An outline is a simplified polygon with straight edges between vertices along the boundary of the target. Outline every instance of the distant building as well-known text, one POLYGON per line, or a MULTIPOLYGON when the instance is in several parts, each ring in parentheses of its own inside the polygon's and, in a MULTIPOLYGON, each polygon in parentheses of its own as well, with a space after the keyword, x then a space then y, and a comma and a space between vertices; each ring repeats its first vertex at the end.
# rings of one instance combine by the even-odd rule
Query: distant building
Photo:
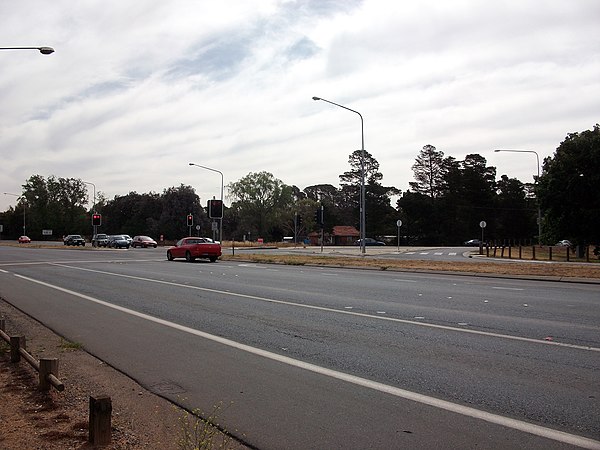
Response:
MULTIPOLYGON (((359 231, 354 226, 334 226, 331 233, 324 233, 323 237, 324 239, 324 245, 328 245, 345 246, 354 245, 360 235, 359 231)), ((315 231, 308 234, 308 237, 311 245, 321 245, 321 231, 315 231)))

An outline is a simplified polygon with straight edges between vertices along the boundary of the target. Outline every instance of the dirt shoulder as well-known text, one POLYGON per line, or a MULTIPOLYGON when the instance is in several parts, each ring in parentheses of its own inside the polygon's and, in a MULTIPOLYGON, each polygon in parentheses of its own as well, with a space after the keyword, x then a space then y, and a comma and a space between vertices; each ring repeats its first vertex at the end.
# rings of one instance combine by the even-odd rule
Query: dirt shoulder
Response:
MULTIPOLYGON (((190 415, 166 400, 149 392, 128 377, 65 340, 0 298, 0 316, 5 318, 7 334, 26 336, 28 352, 36 358, 59 358, 59 378, 66 386, 62 393, 53 389, 46 393, 38 391, 38 373, 24 360, 18 363, 10 363, 10 347, 0 338, 0 448, 7 450, 40 449, 55 450, 95 448, 88 442, 89 396, 110 395, 112 403, 112 443, 105 449, 162 449, 166 450, 193 448, 190 440, 183 439, 183 424, 190 415)), ((213 445, 200 448, 246 448, 226 437, 217 435, 211 438, 213 445)))

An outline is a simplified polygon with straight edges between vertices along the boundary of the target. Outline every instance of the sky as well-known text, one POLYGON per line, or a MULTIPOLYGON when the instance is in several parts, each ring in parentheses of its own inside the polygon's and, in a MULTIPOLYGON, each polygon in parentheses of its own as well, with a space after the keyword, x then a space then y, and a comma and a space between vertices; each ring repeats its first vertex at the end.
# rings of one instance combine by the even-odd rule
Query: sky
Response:
MULTIPOLYGON (((315 184, 339 185, 339 175, 350 169, 347 157, 361 146, 361 116, 312 97, 317 96, 359 112, 363 119, 365 148, 379 163, 384 185, 406 190, 413 179, 412 165, 423 146, 430 145, 458 160, 477 152, 502 174, 531 183, 538 169, 535 154, 494 153, 494 148, 536 151, 540 159, 552 156, 567 134, 592 129, 600 120, 600 3, 596 0, 363 0, 196 0, 82 1, 52 0, 0 1, 0 47, 51 46, 56 52, 45 56, 35 50, 0 50, 0 193, 22 194, 22 185, 33 175, 83 179, 88 183, 91 207, 94 189, 109 199, 132 192, 157 192, 181 184, 193 186, 204 205, 209 198, 220 198, 221 180, 219 173, 187 165, 190 161, 222 172, 225 186, 253 172, 267 171, 285 183, 302 189, 315 184)), ((17 197, 0 194, 0 212, 15 204, 17 197)))

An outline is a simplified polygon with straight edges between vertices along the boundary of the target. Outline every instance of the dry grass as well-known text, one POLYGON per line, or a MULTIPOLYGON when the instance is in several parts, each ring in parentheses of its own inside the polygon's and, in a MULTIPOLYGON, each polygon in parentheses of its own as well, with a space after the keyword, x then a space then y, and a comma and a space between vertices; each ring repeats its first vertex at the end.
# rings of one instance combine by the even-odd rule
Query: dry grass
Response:
POLYGON ((474 258, 467 261, 396 260, 373 257, 345 257, 310 255, 279 255, 247 254, 239 256, 223 256, 222 260, 241 260, 262 263, 268 263, 292 265, 330 266, 345 267, 360 267, 381 270, 458 272, 470 273, 552 277, 596 279, 600 281, 600 264, 581 264, 530 262, 513 260, 504 262, 496 262, 474 258))

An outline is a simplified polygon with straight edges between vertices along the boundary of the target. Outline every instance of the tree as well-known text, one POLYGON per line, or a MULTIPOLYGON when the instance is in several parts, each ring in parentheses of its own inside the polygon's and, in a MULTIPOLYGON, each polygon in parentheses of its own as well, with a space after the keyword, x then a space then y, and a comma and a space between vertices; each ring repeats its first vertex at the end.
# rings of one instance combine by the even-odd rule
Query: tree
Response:
POLYGON ((600 185, 600 125, 596 124, 592 130, 568 134, 556 150, 553 157, 545 158, 543 165, 543 172, 538 182, 538 199, 544 215, 543 222, 543 239, 552 243, 562 239, 568 239, 580 245, 600 243, 600 197, 597 192, 600 185))
POLYGON ((209 223, 203 208, 200 203, 200 199, 191 186, 182 184, 177 187, 172 187, 164 190, 160 198, 161 206, 161 212, 158 225, 160 233, 164 235, 165 239, 177 239, 188 234, 187 220, 187 216, 190 212, 194 217, 194 223, 201 226, 201 233, 207 235, 209 228, 209 223))
POLYGON ((23 186, 23 196, 27 202, 28 220, 28 233, 36 237, 41 237, 43 229, 52 229, 54 235, 75 234, 89 234, 91 230, 91 219, 88 223, 85 207, 87 200, 87 190, 85 184, 80 179, 70 178, 58 178, 51 176, 46 179, 39 175, 32 175, 23 186))
POLYGON ((417 157, 415 162, 412 167, 414 174, 415 181, 408 184, 413 191, 426 195, 433 199, 440 197, 442 193, 446 171, 446 167, 444 164, 444 153, 441 151, 437 151, 435 146, 429 145, 425 145, 422 149, 417 157))
POLYGON ((270 239, 282 239, 284 231, 281 225, 282 220, 289 220, 294 202, 294 192, 292 187, 285 184, 280 180, 275 178, 273 174, 263 171, 255 173, 250 173, 236 182, 230 183, 227 187, 229 193, 228 197, 233 200, 231 206, 233 216, 236 217, 237 224, 236 235, 250 233, 255 236, 270 239))
MULTIPOLYGON (((390 196, 400 194, 399 190, 394 187, 385 187, 379 182, 383 179, 383 175, 379 170, 379 162, 369 152, 365 151, 364 156, 365 190, 365 213, 368 232, 374 236, 382 236, 394 234, 396 213, 390 202, 390 196)), ((363 165, 362 150, 357 150, 350 154, 348 161, 351 167, 350 171, 345 172, 339 176, 341 183, 341 197, 342 201, 340 205, 342 212, 340 216, 344 219, 346 224, 352 224, 359 229, 360 195, 360 185, 363 165)))
POLYGON ((496 209, 496 221, 488 228, 498 237, 520 239, 532 236, 537 232, 536 222, 537 212, 535 205, 531 203, 531 199, 527 198, 527 191, 526 187, 522 182, 515 178, 509 179, 506 175, 502 175, 496 184, 497 189, 495 209, 496 209))

